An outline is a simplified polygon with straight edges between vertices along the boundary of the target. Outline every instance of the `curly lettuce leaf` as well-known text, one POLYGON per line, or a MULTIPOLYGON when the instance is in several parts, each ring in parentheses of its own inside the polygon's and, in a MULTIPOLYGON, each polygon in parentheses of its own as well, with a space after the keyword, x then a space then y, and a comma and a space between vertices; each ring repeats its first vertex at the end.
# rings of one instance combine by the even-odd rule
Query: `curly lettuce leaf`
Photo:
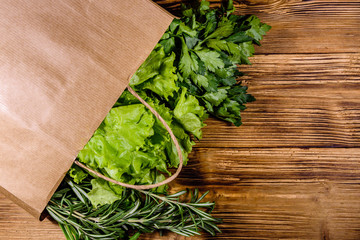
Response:
POLYGON ((74 180, 74 182, 78 184, 82 182, 82 181, 88 177, 88 174, 85 172, 79 167, 75 165, 73 167, 72 166, 68 172, 69 176, 74 180))
POLYGON ((117 200, 121 199, 121 192, 117 191, 117 192, 111 187, 111 183, 99 178, 95 178, 91 180, 92 188, 92 190, 87 194, 93 206, 98 207, 96 206, 101 206, 107 204, 111 204, 117 200))
POLYGON ((148 156, 144 157, 141 153, 137 152, 145 143, 147 138, 154 134, 153 126, 155 121, 153 115, 147 111, 143 105, 139 104, 131 104, 133 105, 121 106, 112 109, 93 136, 78 156, 79 160, 93 168, 99 169, 116 180, 124 180, 121 176, 125 173, 136 176, 137 171, 135 171, 139 161, 145 166, 151 165, 154 159, 148 156))
POLYGON ((165 53, 164 48, 161 44, 158 44, 156 48, 152 51, 150 55, 134 74, 130 81, 130 85, 136 89, 134 90, 142 90, 148 89, 162 97, 166 99, 178 90, 178 87, 175 82, 177 82, 176 67, 174 67, 175 53, 171 53, 168 57, 165 53))
POLYGON ((204 107, 200 106, 199 102, 196 97, 187 94, 187 89, 183 88, 174 110, 174 116, 183 127, 187 131, 194 135, 196 138, 201 139, 202 137, 202 133, 201 128, 205 126, 203 121, 207 116, 204 110, 204 107))

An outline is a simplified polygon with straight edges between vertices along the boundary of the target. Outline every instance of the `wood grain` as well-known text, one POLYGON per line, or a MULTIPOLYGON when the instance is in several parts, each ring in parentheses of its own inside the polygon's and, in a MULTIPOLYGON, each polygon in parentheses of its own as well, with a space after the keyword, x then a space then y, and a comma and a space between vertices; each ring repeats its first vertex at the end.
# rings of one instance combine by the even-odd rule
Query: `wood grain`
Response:
POLYGON ((52 222, 48 219, 46 219, 42 222, 40 222, 33 217, 33 216, 29 214, 5 197, 4 195, 0 194, 0 239, 3 240, 33 239, 44 240, 61 240, 65 238, 59 227, 56 223, 52 222))
POLYGON ((216 199, 217 205, 214 215, 222 218, 224 222, 220 226, 224 233, 214 237, 204 236, 196 239, 336 239, 358 239, 359 235, 360 213, 360 149, 335 149, 331 151, 324 148, 298 149, 300 148, 231 149, 198 148, 194 152, 193 161, 177 180, 178 186, 193 188, 199 185, 201 190, 211 189, 211 199, 216 199))
POLYGON ((345 57, 338 54, 316 56, 308 55, 303 56, 296 55, 280 55, 256 56, 251 67, 241 67, 247 75, 245 79, 249 86, 249 92, 256 97, 257 101, 248 105, 248 109, 242 114, 244 125, 239 128, 211 119, 207 121, 208 125, 204 132, 204 137, 200 142, 199 147, 284 147, 291 146, 314 147, 360 147, 360 87, 358 83, 360 79, 360 63, 353 61, 358 55, 353 53, 345 57))
MULTIPOLYGON (((209 119, 201 141, 195 147, 189 164, 172 186, 172 192, 181 189, 199 187, 202 192, 210 189, 209 200, 216 200, 215 216, 223 218, 223 222, 220 226, 224 232, 215 237, 204 235, 190 239, 324 239, 360 240, 360 43, 360 1, 292 0, 244 0, 235 2, 238 14, 255 14, 273 27, 260 46, 256 48, 256 55, 251 59, 253 65, 240 67, 246 75, 242 79, 249 87, 250 91, 258 100, 248 105, 248 109, 242 114, 244 125, 238 128, 214 119, 209 119)), ((0 239, 39 239, 59 240, 64 238, 58 226, 49 220, 39 223, 21 209, 0 194, 0 239)), ((180 4, 181 0, 157 0, 159 4, 174 13, 178 13, 180 4)), ((157 234, 143 235, 141 240, 154 239, 186 240, 172 233, 160 238, 157 234)), ((211 5, 219 5, 220 1, 216 0, 211 5)))

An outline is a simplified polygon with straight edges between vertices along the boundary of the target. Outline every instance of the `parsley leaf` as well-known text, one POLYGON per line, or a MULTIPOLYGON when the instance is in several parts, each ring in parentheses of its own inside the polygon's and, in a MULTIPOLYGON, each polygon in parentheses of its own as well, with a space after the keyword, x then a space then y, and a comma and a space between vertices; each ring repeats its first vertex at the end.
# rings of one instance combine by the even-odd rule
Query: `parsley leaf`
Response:
POLYGON ((198 69, 198 64, 196 60, 193 56, 190 56, 188 47, 187 46, 184 39, 183 38, 181 39, 182 45, 182 50, 179 65, 179 69, 183 74, 184 77, 188 77, 193 71, 197 71, 198 69))
POLYGON ((210 71, 215 72, 216 69, 223 68, 224 66, 224 62, 221 60, 220 55, 219 53, 215 51, 211 51, 208 49, 203 49, 205 50, 195 51, 195 52, 200 59, 204 62, 206 68, 210 71))

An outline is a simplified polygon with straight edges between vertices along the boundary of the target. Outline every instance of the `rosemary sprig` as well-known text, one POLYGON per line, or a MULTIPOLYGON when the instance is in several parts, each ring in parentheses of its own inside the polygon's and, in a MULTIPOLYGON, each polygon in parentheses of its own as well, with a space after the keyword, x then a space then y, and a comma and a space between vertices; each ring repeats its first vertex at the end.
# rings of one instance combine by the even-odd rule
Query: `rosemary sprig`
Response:
POLYGON ((57 221, 68 240, 113 239, 125 239, 134 240, 138 238, 141 233, 147 233, 159 230, 161 235, 163 230, 171 231, 184 236, 189 236, 200 235, 199 231, 202 230, 214 235, 221 230, 215 225, 222 220, 212 217, 210 214, 214 206, 214 202, 201 202, 208 192, 200 196, 198 189, 191 191, 191 198, 189 202, 181 202, 179 197, 189 192, 185 190, 171 195, 159 195, 149 191, 141 191, 130 189, 125 189, 122 194, 122 198, 114 203, 105 205, 98 208, 93 207, 86 193, 90 190, 90 183, 84 180, 81 184, 77 184, 66 178, 66 183, 53 196, 46 209, 53 218, 57 221))

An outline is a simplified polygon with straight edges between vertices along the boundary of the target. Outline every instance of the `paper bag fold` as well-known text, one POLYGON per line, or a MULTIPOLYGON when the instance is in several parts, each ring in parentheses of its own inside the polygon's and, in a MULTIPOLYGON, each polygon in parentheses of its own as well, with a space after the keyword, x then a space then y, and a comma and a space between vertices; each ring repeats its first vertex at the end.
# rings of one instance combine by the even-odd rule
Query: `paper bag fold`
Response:
POLYGON ((144 0, 127 1, 123 0, 53 0, 3 0, 0 6, 0 158, 0 190, 33 215, 38 218, 79 152, 87 142, 127 85, 129 78, 149 54, 173 19, 171 15, 150 1, 144 0))

